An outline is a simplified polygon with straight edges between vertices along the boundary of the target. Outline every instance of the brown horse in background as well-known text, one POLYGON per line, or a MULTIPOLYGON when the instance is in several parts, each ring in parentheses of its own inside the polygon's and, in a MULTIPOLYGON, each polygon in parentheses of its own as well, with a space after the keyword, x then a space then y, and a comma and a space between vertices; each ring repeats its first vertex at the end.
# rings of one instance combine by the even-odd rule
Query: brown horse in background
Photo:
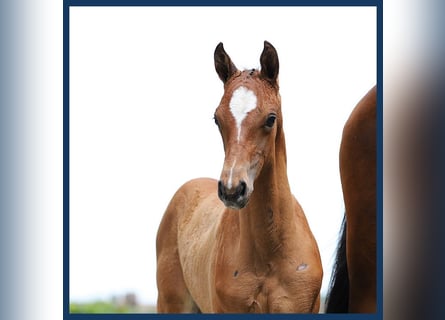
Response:
POLYGON ((340 151, 340 172, 345 205, 345 216, 342 226, 341 237, 338 248, 336 262, 331 280, 331 286, 327 301, 326 313, 376 313, 376 174, 376 87, 373 87, 360 101, 352 112, 344 127, 340 151))
POLYGON ((300 313, 318 312, 319 308, 322 273, 321 261, 317 245, 301 207, 291 193, 287 176, 286 152, 278 82, 279 61, 275 48, 266 41, 260 58, 261 70, 238 70, 225 51, 222 42, 217 46, 214 55, 216 72, 224 84, 224 93, 214 117, 222 137, 225 153, 225 160, 219 181, 201 178, 187 182, 176 193, 169 204, 159 227, 156 244, 157 260, 158 312, 165 313, 199 312, 208 313, 260 313, 277 312, 300 313))

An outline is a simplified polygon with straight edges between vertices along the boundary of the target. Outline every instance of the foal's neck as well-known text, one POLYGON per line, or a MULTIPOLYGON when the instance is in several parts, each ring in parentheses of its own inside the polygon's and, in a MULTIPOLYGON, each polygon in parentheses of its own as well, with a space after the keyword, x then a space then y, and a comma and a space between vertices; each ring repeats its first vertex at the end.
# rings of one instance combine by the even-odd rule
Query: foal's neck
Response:
POLYGON ((295 236, 294 211, 294 205, 293 197, 291 193, 287 176, 286 155, 284 144, 284 134, 280 145, 276 145, 277 150, 274 161, 265 164, 260 174, 255 181, 254 190, 248 205, 239 212, 240 218, 240 249, 253 260, 262 264, 266 263, 286 248, 287 243, 286 241, 295 236))

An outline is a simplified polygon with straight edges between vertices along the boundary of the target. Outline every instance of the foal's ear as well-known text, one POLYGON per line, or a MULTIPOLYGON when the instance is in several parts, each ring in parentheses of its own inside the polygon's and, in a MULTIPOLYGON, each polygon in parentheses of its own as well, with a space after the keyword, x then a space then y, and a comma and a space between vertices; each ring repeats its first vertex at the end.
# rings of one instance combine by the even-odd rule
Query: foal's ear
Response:
POLYGON ((224 83, 226 83, 231 76, 238 71, 236 67, 233 63, 228 55, 225 51, 222 42, 220 42, 217 46, 214 53, 214 58, 215 68, 217 73, 219 77, 223 82, 224 83))
POLYGON ((274 85, 276 84, 278 76, 279 70, 279 64, 278 55, 276 49, 268 41, 264 41, 264 48, 260 58, 261 69, 261 73, 262 77, 266 79, 274 85))

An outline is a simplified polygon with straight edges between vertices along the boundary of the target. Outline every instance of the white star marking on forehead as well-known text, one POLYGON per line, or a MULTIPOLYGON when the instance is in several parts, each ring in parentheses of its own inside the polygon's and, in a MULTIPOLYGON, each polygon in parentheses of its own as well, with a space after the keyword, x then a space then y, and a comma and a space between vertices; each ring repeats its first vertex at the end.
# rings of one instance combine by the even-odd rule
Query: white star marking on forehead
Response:
POLYGON ((232 97, 230 101, 230 109, 235 119, 238 130, 237 142, 240 138, 241 132, 241 125, 243 121, 247 115, 250 111, 256 108, 257 104, 257 98, 254 92, 242 86, 234 90, 232 97))

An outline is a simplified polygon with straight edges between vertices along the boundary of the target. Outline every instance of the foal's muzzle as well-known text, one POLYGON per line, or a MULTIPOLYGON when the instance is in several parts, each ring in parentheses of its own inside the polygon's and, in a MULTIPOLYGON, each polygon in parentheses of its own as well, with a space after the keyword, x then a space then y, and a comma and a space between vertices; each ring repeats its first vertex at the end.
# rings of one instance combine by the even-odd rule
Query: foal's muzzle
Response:
POLYGON ((218 195, 220 199, 225 205, 227 207, 238 210, 242 208, 246 205, 248 201, 247 190, 247 184, 241 180, 237 186, 230 189, 225 186, 222 181, 218 181, 218 195))

